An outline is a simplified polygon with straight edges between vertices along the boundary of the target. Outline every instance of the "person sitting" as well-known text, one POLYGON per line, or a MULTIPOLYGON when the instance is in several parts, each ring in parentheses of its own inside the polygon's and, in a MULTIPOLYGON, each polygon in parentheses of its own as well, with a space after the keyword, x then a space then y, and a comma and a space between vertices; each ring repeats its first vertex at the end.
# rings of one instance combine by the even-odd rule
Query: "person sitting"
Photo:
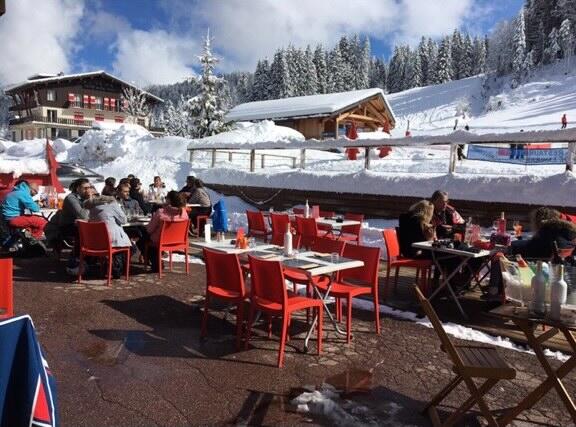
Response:
POLYGON ((105 185, 101 193, 102 195, 107 196, 115 196, 116 188, 116 179, 112 177, 108 177, 105 181, 105 185))
POLYGON ((131 198, 131 188, 129 184, 124 183, 119 185, 117 189, 116 196, 121 206, 125 212, 133 211, 131 212, 137 212, 140 208, 138 201, 131 198))
POLYGON ((153 215, 150 222, 147 227, 147 231, 149 236, 149 240, 154 248, 149 253, 153 271, 158 272, 159 266, 158 251, 157 249, 159 245, 162 221, 169 222, 176 222, 188 220, 188 215, 186 211, 186 201, 183 194, 175 191, 171 191, 167 193, 166 200, 166 205, 156 211, 153 215))
POLYGON ((184 193, 184 194, 187 199, 192 191, 193 191, 196 178, 193 176, 187 176, 185 186, 180 189, 179 193, 184 193))
POLYGON ((166 186, 162 181, 160 176, 155 176, 154 181, 149 187, 150 200, 160 202, 166 197, 166 186))
POLYGON ((39 212, 41 207, 31 198, 38 193, 38 185, 35 183, 29 183, 24 180, 20 180, 14 186, 11 192, 7 194, 2 204, 2 215, 5 221, 7 221, 11 227, 18 228, 23 228, 29 231, 32 236, 37 239, 43 238, 43 231, 47 222, 43 217, 35 215, 26 215, 26 209, 32 213, 39 212))
MULTIPOLYGON (((132 243, 129 237, 122 227, 127 221, 127 217, 114 197, 102 195, 90 198, 83 203, 83 207, 89 210, 89 222, 103 222, 106 224, 112 247, 131 247, 132 243)), ((125 253, 119 253, 114 255, 112 261, 112 273, 114 278, 119 278, 122 273, 127 262, 130 262, 126 258, 125 253)))
POLYGON ((408 212, 400 215, 399 220, 398 239, 400 247, 400 251, 403 256, 409 258, 430 258, 430 252, 416 249, 412 247, 412 243, 435 240, 435 229, 431 222, 434 210, 433 204, 426 200, 421 200, 409 208, 408 212))
MULTIPOLYGON (((199 179, 195 179, 192 190, 189 194, 187 199, 187 203, 190 204, 200 205, 191 208, 191 212, 190 216, 191 222, 191 227, 195 228, 196 224, 196 219, 201 215, 210 215, 212 211, 212 206, 211 201, 209 195, 204 186, 203 182, 199 179)), ((197 234, 200 230, 196 230, 197 234)))
POLYGON ((144 199, 142 192, 142 188, 141 181, 137 178, 132 178, 130 182, 130 198, 137 201, 140 210, 145 214, 150 214, 150 206, 144 199))
POLYGON ((456 210, 456 209, 449 205, 448 193, 443 191, 437 190, 432 195, 430 201, 434 207, 434 212, 432 220, 432 224, 436 227, 436 234, 439 239, 451 237, 454 232, 454 226, 464 224, 465 222, 461 216, 456 210))

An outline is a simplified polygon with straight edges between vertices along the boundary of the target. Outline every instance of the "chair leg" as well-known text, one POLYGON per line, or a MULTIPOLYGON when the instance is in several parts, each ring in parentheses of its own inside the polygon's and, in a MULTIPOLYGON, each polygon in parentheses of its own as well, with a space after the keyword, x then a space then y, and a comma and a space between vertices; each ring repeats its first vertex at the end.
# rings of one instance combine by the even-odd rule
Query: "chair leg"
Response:
POLYGON ((169 251, 169 268, 172 273, 173 269, 173 261, 172 257, 173 253, 172 251, 169 251))
POLYGON ((379 303, 378 288, 376 285, 376 287, 373 291, 373 298, 374 306, 375 320, 376 332, 379 336, 380 332, 380 320, 379 303))
POLYGON ((395 269, 394 284, 394 290, 395 294, 397 292, 397 288, 399 275, 399 271, 400 267, 398 266, 397 265, 395 269))
POLYGON ((449 393, 463 381, 463 376, 458 375, 447 384, 441 391, 437 393, 427 405, 423 408, 422 413, 426 413, 429 408, 437 406, 449 393))
POLYGON ((186 246, 185 251, 185 268, 186 274, 189 274, 190 269, 188 259, 189 255, 188 254, 188 246, 186 246))
POLYGON ((385 288, 384 296, 387 300, 390 295, 389 293, 390 291, 389 287, 390 283, 390 278, 391 268, 393 267, 388 266, 387 269, 386 274, 385 285, 384 290, 385 288))
POLYGON ((491 413, 483 398, 483 396, 499 381, 495 379, 487 379, 478 389, 471 378, 465 378, 464 380, 471 394, 470 398, 465 402, 452 414, 448 418, 445 422, 445 425, 452 425, 457 423, 461 418, 474 404, 478 404, 482 414, 487 420, 489 425, 492 426, 497 427, 498 424, 491 413))
POLYGON ((340 297, 335 299, 336 311, 336 319, 338 323, 340 323, 342 319, 342 306, 340 297))
POLYGON ((130 249, 127 249, 126 252, 126 269, 125 271, 126 281, 129 281, 129 277, 130 261, 130 249))
POLYGON ((252 304, 250 304, 248 320, 246 331, 245 343, 244 347, 246 351, 248 348, 251 333, 252 325, 254 317, 254 311, 255 311, 252 304))
POLYGON ((272 317, 271 315, 267 315, 268 323, 267 328, 268 326, 268 338, 271 339, 272 337, 272 317))
POLYGON ((112 268, 113 260, 113 256, 111 253, 108 257, 108 265, 107 282, 107 286, 111 286, 112 268))
POLYGON ((283 317, 282 326, 281 338, 279 351, 278 358, 278 366, 279 368, 283 367, 285 347, 289 322, 289 318, 288 313, 285 313, 283 317))
POLYGON ((78 273, 78 277, 77 279, 79 285, 81 283, 82 273, 83 258, 83 254, 81 251, 79 257, 78 273))
POLYGON ((322 347, 323 325, 323 307, 321 304, 317 309, 318 313, 317 334, 317 341, 318 355, 320 355, 322 351, 322 347))
POLYGON ((209 295, 207 292, 204 303, 204 308, 202 316, 201 327, 201 331, 200 336, 203 338, 207 336, 207 325, 208 319, 209 299, 209 295))
POLYGON ((351 333, 352 313, 352 298, 348 296, 347 301, 347 317, 346 321, 347 339, 347 343, 351 343, 351 333))
POLYGON ((237 317, 236 322, 236 348, 238 352, 241 348, 242 334, 244 315, 244 301, 242 301, 238 303, 236 317, 237 317))
POLYGON ((159 276, 160 280, 162 277, 162 251, 159 246, 158 255, 158 260, 159 276))

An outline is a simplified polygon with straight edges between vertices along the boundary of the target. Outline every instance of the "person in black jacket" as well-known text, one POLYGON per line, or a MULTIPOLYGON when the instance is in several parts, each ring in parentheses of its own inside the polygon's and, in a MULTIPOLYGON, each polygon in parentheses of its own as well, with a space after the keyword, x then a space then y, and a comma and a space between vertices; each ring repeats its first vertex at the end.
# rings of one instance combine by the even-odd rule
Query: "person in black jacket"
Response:
POLYGON ((151 209, 150 204, 145 201, 141 189, 142 188, 141 181, 137 178, 132 178, 130 181, 130 198, 137 201, 140 208, 142 212, 146 215, 150 213, 151 209))
POLYGON ((430 258, 430 252, 416 249, 412 247, 413 243, 433 240, 435 237, 434 227, 431 222, 434 210, 433 204, 425 199, 413 205, 409 208, 408 212, 400 215, 399 220, 398 239, 402 256, 409 258, 430 258))

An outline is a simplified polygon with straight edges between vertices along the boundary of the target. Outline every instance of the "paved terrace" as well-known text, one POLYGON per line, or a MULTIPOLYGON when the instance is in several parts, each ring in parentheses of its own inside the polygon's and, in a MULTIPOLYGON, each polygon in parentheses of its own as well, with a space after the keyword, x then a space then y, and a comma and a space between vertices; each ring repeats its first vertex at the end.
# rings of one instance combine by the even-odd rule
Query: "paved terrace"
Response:
MULTIPOLYGON (((198 336, 205 281, 203 265, 192 264, 190 275, 182 273, 183 264, 175 264, 176 270, 159 280, 157 274, 144 273, 140 266, 133 265, 130 283, 117 279, 109 289, 103 280, 88 280, 78 286, 65 275, 63 262, 45 258, 15 260, 15 306, 18 314, 30 313, 58 385, 58 407, 62 426, 177 426, 219 424, 266 425, 334 424, 333 419, 297 413, 288 402, 305 388, 330 383, 342 392, 342 398, 367 407, 366 411, 356 411, 355 421, 383 425, 429 425, 428 419, 418 414, 423 404, 451 378, 450 365, 433 330, 408 321, 382 316, 382 335, 374 335, 371 313, 354 310, 354 339, 350 346, 334 335, 330 322, 325 322, 327 333, 323 355, 314 355, 315 342, 311 341, 312 354, 301 354, 305 324, 302 317, 293 319, 292 340, 287 344, 285 369, 275 368, 278 340, 267 340, 263 329, 258 329, 248 351, 235 352, 233 318, 217 311, 209 320, 209 339, 202 343, 198 336)), ((504 359, 518 371, 515 381, 501 383, 487 396, 493 409, 513 406, 545 377, 535 356, 505 349, 498 349, 504 359)), ((570 425, 570 420, 555 392, 550 392, 534 409, 522 414, 516 425, 570 425)), ((403 277, 399 293, 392 303, 416 308, 408 291, 409 277, 403 277)), ((443 320, 461 321, 452 310, 452 303, 437 303, 443 320)), ((456 408, 468 395, 462 387, 459 399, 448 400, 446 410, 456 408)), ((485 304, 473 298, 465 303, 469 309, 478 311, 485 304)), ((573 396, 576 389, 576 378, 572 374, 564 381, 573 396)), ((465 425, 479 425, 475 415, 469 415, 465 425)), ((487 322, 483 315, 474 315, 472 321, 487 322)))

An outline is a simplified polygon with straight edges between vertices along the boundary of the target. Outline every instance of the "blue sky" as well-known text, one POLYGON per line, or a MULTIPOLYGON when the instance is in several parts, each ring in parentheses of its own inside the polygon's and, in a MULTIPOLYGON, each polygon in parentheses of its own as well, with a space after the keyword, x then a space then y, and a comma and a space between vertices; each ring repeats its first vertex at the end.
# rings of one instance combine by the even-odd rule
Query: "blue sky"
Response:
POLYGON ((523 4, 523 0, 326 0, 7 0, 7 14, 0 18, 0 40, 10 39, 12 43, 0 45, 0 57, 13 60, 0 62, 0 85, 21 80, 36 72, 75 72, 98 69, 104 69, 138 84, 165 83, 179 81, 193 74, 196 68, 196 56, 201 50, 202 38, 209 26, 216 50, 221 59, 220 70, 253 70, 257 58, 272 56, 276 48, 291 43, 297 46, 320 43, 330 46, 343 34, 359 33, 370 37, 374 54, 388 57, 395 43, 415 44, 421 35, 437 38, 450 33, 456 26, 477 35, 488 33, 499 20, 514 18, 523 4), (38 38, 36 32, 29 32, 34 27, 43 37, 38 38))

